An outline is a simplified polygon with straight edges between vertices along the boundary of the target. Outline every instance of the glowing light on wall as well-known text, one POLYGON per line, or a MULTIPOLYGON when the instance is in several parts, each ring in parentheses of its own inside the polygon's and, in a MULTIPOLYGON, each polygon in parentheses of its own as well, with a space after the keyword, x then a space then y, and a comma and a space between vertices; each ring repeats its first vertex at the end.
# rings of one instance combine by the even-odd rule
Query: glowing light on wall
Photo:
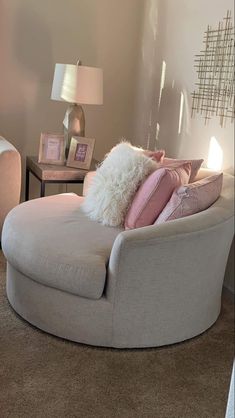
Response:
POLYGON ((221 170, 223 161, 223 151, 221 147, 215 137, 211 137, 209 148, 209 152, 208 156, 207 167, 214 170, 221 170))
POLYGON ((182 122, 183 116, 184 100, 184 96, 182 92, 181 91, 180 104, 179 119, 178 134, 180 134, 182 129, 182 122))
POLYGON ((163 59, 162 66, 161 76, 160 87, 160 92, 159 96, 158 109, 160 108, 161 99, 162 95, 162 91, 164 87, 165 83, 166 71, 166 63, 163 59))

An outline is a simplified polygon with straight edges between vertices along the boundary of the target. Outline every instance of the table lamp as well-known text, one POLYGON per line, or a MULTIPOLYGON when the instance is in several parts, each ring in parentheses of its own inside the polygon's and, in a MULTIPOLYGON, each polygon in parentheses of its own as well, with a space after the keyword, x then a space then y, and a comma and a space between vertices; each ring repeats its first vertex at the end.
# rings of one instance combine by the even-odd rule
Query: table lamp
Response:
POLYGON ((66 112, 63 123, 64 127, 66 142, 66 156, 68 153, 72 136, 85 136, 85 116, 81 104, 89 104, 98 105, 103 104, 103 73, 102 69, 93 67, 82 66, 79 60, 76 65, 64 64, 57 63, 55 66, 54 76, 51 95, 51 100, 63 101, 71 103, 66 112))

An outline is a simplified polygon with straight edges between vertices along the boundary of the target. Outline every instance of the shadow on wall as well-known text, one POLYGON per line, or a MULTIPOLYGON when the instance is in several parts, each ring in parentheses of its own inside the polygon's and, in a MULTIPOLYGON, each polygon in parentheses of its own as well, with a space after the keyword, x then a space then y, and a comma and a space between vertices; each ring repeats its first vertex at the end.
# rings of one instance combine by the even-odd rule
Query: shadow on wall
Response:
MULTIPOLYGON (((21 6, 18 11, 15 27, 13 46, 13 53, 17 67, 21 76, 21 86, 24 93, 24 105, 26 109, 27 126, 28 130, 26 138, 24 138, 25 151, 30 151, 32 141, 30 137, 30 130, 33 134, 35 127, 43 126, 42 121, 48 116, 45 101, 49 101, 51 84, 54 68, 54 64, 52 55, 51 36, 49 29, 46 24, 42 14, 32 7, 31 9, 21 6)), ((38 129, 40 133, 41 128, 38 129)))
POLYGON ((40 124, 45 109, 44 102, 46 84, 49 84, 48 75, 53 67, 52 58, 51 40, 49 31, 43 20, 43 16, 39 15, 32 7, 26 7, 26 5, 19 5, 17 9, 13 10, 5 5, 5 12, 8 16, 8 23, 5 27, 5 38, 9 38, 10 42, 6 42, 5 49, 6 64, 4 70, 4 86, 5 92, 4 97, 5 105, 0 117, 0 124, 4 134, 18 149, 22 157, 22 166, 23 174, 25 171, 25 155, 33 153, 34 136, 34 131, 37 124, 40 124))
POLYGON ((177 86, 173 80, 172 85, 164 87, 161 92, 159 104, 158 122, 159 126, 159 140, 158 147, 166 149, 166 154, 174 158, 192 158, 192 156, 199 158, 204 158, 203 166, 219 171, 223 169, 227 172, 234 174, 234 170, 232 166, 224 166, 224 160, 229 160, 228 156, 225 155, 227 138, 224 138, 222 128, 219 127, 220 135, 215 137, 213 133, 218 131, 216 124, 216 119, 206 126, 203 118, 191 119, 191 96, 189 92, 181 86, 177 86), (192 132, 194 128, 194 135, 197 139, 197 142, 192 142, 192 132))
POLYGON ((18 12, 16 21, 14 47, 13 53, 18 64, 22 69, 23 72, 28 75, 30 79, 37 80, 38 82, 48 82, 48 74, 50 74, 52 66, 52 52, 50 34, 48 28, 43 19, 43 16, 39 14, 36 10, 30 9, 24 6, 21 6, 18 12))
MULTIPOLYGON (((35 113, 40 106, 41 92, 41 85, 47 81, 47 75, 49 73, 49 67, 53 68, 52 61, 52 56, 50 36, 48 29, 43 21, 43 17, 38 15, 33 9, 21 5, 15 13, 14 22, 9 21, 9 16, 10 8, 7 10, 5 5, 5 15, 8 11, 8 26, 5 25, 4 35, 3 39, 9 36, 10 42, 6 42, 4 54, 6 61, 3 69, 4 89, 4 105, 1 114, 1 125, 8 138, 9 136, 23 155, 25 154, 27 143, 27 133, 32 117, 35 117, 35 113)), ((4 13, 0 12, 0 16, 4 19, 4 13)))
POLYGON ((173 82, 173 85, 164 87, 162 91, 160 108, 158 116, 159 130, 159 137, 158 148, 162 148, 166 150, 166 154, 174 158, 204 158, 203 166, 218 171, 222 170, 234 175, 234 170, 233 157, 233 153, 234 143, 233 145, 234 134, 232 126, 228 126, 226 133, 225 128, 219 127, 219 120, 215 118, 206 125, 204 119, 201 115, 191 118, 191 94, 186 90, 179 86, 175 86, 173 82))
POLYGON ((166 29, 164 24, 166 13, 166 2, 158 0, 147 0, 146 4, 142 30, 141 49, 138 64, 138 86, 136 100, 137 105, 135 110, 134 125, 134 142, 137 144, 147 148, 154 149, 155 145, 156 131, 158 112, 158 104, 160 92, 161 76, 161 70, 163 58, 163 52, 165 47, 163 34, 166 29))
MULTIPOLYGON (((65 7, 65 3, 52 0, 48 5, 43 2, 39 3, 34 0, 29 2, 18 2, 18 7, 14 12, 15 16, 14 27, 12 31, 11 53, 15 73, 13 78, 18 86, 20 102, 12 106, 5 118, 5 123, 8 132, 17 137, 16 146, 20 151, 23 158, 23 175, 25 171, 25 155, 37 155, 39 144, 40 132, 63 132, 63 120, 66 107, 66 103, 58 103, 50 100, 55 62, 76 62, 79 52, 85 62, 95 64, 94 57, 96 48, 92 34, 96 17, 91 4, 88 6, 86 2, 71 1, 70 8, 65 7), (16 117, 25 122, 17 122, 17 132, 12 132, 11 125, 13 110, 16 117), (87 35, 77 39, 80 31, 87 35), (53 27, 48 23, 53 19, 53 27), (55 17, 55 7, 57 7, 57 13, 55 17), (80 13, 78 18, 78 8, 80 13)), ((64 191, 63 185, 49 185, 47 189, 48 194, 53 194, 64 191)), ((31 197, 38 197, 38 182, 32 179, 31 197)), ((24 175, 22 193, 24 193, 24 175)))
POLYGON ((22 90, 20 85, 21 81, 19 76, 17 67, 14 61, 12 50, 12 32, 11 32, 13 25, 10 19, 9 12, 6 4, 2 1, 0 4, 0 54, 1 58, 0 79, 0 133, 8 139, 22 152, 22 146, 20 146, 19 133, 25 136, 25 116, 24 105, 22 97, 22 90))
MULTIPOLYGON (((48 28, 45 23, 43 15, 38 13, 32 3, 32 8, 28 8, 24 6, 20 6, 16 17, 13 45, 13 51, 12 51, 21 81, 22 94, 23 98, 23 107, 25 111, 26 129, 25 136, 20 138, 20 144, 23 145, 22 153, 23 159, 23 173, 25 173, 25 159, 26 155, 35 154, 35 140, 38 136, 39 141, 39 133, 43 126, 43 122, 48 116, 47 108, 45 104, 49 100, 51 83, 50 75, 53 76, 53 71, 54 67, 52 55, 51 36, 48 28)), ((24 194, 24 177, 23 175, 22 194, 24 194)), ((37 189, 34 185, 33 189, 37 189)))
POLYGON ((188 96, 188 92, 175 84, 174 80, 171 86, 162 87, 159 105, 158 119, 159 129, 159 134, 158 138, 159 142, 159 147, 165 149, 167 154, 172 157, 183 157, 185 144, 190 138, 191 129, 190 112, 190 100, 188 96))

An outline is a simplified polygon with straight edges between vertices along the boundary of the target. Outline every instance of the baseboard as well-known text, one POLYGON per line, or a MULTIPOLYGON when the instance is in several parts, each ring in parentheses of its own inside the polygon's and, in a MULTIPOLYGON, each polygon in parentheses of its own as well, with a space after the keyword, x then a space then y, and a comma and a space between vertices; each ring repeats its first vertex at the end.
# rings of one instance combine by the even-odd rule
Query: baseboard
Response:
POLYGON ((235 295, 233 290, 227 287, 223 286, 223 294, 227 296, 234 304, 235 301, 235 295))

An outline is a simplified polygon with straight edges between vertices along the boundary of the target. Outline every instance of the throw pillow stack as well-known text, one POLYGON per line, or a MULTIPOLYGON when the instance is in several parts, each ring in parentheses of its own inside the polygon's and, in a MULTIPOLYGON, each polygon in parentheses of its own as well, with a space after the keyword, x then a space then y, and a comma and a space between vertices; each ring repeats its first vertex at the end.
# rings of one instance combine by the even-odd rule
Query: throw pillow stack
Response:
POLYGON ((123 225, 128 207, 129 207, 140 184, 147 176, 156 170, 158 166, 156 161, 146 156, 141 148, 132 147, 128 142, 122 142, 113 148, 97 170, 84 202, 83 207, 84 211, 89 215, 91 219, 98 221, 105 225, 114 226, 123 225))
POLYGON ((133 146, 127 142, 122 142, 111 150, 97 170, 88 189, 83 205, 83 210, 94 220, 110 226, 123 226, 127 229, 137 228, 154 224, 158 224, 198 212, 207 208, 216 201, 221 193, 223 174, 214 175, 193 183, 201 166, 203 160, 177 160, 165 157, 165 151, 148 151, 133 146))
POLYGON ((176 188, 183 184, 187 184, 188 182, 191 171, 191 163, 184 163, 183 165, 173 168, 166 167, 158 169, 151 174, 140 187, 136 194, 125 219, 125 229, 131 229, 146 226, 153 224, 156 219, 162 211, 169 200, 175 188, 176 188))

